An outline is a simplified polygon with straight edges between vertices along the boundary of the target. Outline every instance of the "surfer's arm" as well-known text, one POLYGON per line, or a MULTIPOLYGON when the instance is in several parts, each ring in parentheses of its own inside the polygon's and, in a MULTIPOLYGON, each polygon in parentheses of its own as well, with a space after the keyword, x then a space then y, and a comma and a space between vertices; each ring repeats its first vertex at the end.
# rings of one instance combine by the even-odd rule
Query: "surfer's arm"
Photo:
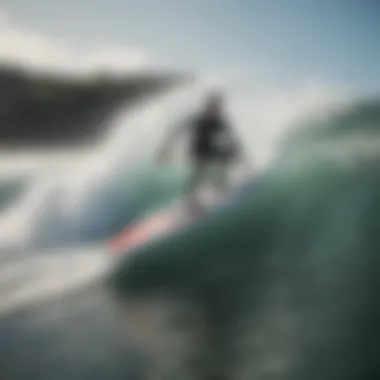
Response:
POLYGON ((159 160, 166 156, 167 153, 170 148, 180 135, 185 132, 191 127, 193 119, 192 117, 188 117, 177 124, 172 128, 170 130, 168 134, 164 139, 163 142, 159 148, 157 152, 157 156, 159 160))

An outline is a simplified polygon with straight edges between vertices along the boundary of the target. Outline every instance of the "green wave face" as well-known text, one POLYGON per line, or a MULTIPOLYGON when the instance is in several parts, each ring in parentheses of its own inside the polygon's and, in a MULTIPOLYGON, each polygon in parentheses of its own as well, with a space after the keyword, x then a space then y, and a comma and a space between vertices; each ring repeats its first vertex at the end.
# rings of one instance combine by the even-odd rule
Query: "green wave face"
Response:
POLYGON ((378 378, 380 372, 376 359, 380 353, 378 337, 380 270, 379 250, 380 246, 380 104, 364 105, 332 115, 320 122, 295 131, 284 141, 280 156, 231 204, 187 228, 162 240, 141 248, 121 259, 110 273, 109 285, 125 308, 126 328, 135 332, 138 325, 147 332, 145 341, 136 331, 136 340, 152 359, 152 371, 163 371, 165 378, 201 379, 216 376, 233 379, 253 378, 290 379, 327 379, 332 380, 378 378))

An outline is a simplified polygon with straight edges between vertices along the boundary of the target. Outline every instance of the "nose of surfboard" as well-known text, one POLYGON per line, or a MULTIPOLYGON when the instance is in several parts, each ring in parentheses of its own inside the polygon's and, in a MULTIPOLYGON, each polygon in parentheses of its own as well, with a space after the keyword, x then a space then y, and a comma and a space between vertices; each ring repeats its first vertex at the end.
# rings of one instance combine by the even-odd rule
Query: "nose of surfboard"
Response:
POLYGON ((136 223, 133 223, 129 225, 120 233, 109 241, 109 249, 112 254, 120 254, 125 252, 132 248, 145 243, 164 234, 174 230, 185 222, 185 218, 179 216, 178 213, 171 211, 160 211, 136 223))

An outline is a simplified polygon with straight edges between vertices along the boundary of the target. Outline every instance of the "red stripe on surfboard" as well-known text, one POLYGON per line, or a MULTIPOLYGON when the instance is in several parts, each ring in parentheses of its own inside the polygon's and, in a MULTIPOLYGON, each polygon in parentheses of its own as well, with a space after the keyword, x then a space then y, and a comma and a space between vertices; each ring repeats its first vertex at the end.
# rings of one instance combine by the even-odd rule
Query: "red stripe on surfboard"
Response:
POLYGON ((143 243, 148 240, 157 236, 160 234, 170 230, 170 228, 178 225, 178 219, 170 213, 166 212, 157 214, 152 217, 142 221, 134 226, 129 226, 113 239, 110 242, 110 248, 113 253, 117 253, 126 250, 143 243))

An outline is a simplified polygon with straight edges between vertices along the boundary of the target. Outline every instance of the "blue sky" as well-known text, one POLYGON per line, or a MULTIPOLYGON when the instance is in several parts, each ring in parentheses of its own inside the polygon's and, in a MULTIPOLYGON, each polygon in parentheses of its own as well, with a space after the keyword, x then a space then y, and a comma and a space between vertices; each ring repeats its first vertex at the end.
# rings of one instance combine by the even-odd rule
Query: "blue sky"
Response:
POLYGON ((376 91, 380 86, 380 2, 373 0, 184 0, 35 0, 28 2, 24 0, 2 0, 2 6, 11 13, 14 18, 27 25, 78 46, 113 43, 141 48, 162 64, 174 67, 184 67, 197 70, 218 68, 264 68, 274 76, 290 82, 311 76, 324 78, 330 83, 342 84, 363 91, 376 91))

